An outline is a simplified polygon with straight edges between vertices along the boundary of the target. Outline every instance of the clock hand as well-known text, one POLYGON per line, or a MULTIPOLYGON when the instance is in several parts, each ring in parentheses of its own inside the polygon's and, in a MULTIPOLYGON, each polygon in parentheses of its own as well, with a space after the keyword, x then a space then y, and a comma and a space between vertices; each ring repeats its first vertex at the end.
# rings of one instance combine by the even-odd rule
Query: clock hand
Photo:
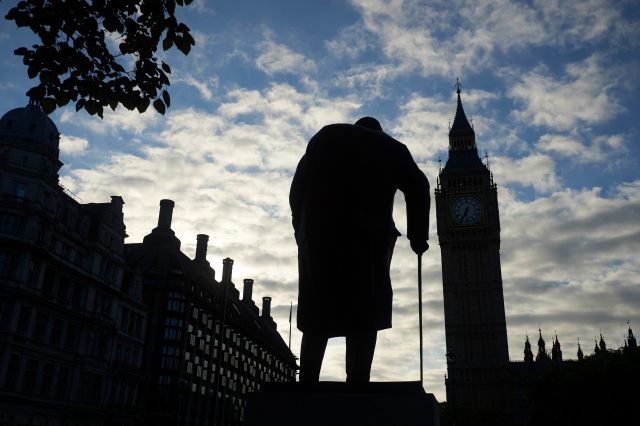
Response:
POLYGON ((460 221, 462 221, 464 219, 468 212, 469 208, 468 206, 467 206, 461 218, 460 217, 460 221))

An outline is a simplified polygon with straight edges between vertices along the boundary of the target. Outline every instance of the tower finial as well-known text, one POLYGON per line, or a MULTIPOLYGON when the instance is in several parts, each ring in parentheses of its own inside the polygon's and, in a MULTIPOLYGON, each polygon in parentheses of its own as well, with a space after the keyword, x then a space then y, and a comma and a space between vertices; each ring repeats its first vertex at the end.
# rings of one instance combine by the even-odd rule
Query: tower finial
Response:
POLYGON ((459 96, 460 96, 462 84, 459 79, 459 77, 456 77, 456 82, 454 86, 456 87, 456 91, 458 95, 459 96))

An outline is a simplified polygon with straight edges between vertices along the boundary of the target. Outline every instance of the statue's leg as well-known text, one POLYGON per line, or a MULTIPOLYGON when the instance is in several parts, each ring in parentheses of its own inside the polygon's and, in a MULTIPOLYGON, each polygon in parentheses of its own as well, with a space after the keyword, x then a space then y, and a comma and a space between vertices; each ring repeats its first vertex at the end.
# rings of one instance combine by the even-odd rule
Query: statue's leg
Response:
POLYGON ((307 383, 317 383, 319 380, 319 376, 324 355, 327 344, 328 337, 321 335, 305 332, 302 337, 300 361, 300 382, 307 383))
POLYGON ((347 383, 367 383, 370 379, 370 373, 377 337, 377 331, 366 331, 363 332, 346 335, 346 361, 347 383))

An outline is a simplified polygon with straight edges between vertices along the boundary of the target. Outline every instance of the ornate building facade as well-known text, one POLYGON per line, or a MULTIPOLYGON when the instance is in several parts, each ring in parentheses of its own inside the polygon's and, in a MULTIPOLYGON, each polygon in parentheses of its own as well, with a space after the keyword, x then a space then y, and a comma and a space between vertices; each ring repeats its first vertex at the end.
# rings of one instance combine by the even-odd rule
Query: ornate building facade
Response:
POLYGON ((53 122, 35 104, 10 111, 0 119, 0 425, 132 425, 139 414, 137 402, 147 314, 142 301, 142 278, 126 267, 123 255, 126 234, 122 211, 123 199, 115 195, 110 202, 82 204, 63 190, 58 181, 58 171, 62 165, 58 157, 59 134, 53 122))

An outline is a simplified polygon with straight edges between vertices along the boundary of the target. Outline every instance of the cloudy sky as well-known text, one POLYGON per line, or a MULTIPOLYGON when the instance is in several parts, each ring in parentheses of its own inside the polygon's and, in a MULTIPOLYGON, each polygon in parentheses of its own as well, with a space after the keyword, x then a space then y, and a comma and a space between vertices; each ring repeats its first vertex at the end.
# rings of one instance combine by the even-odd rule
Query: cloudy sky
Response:
MULTIPOLYGON (((594 338, 601 330, 610 347, 622 346, 627 320, 640 332, 640 165, 639 122, 640 8, 636 2, 596 0, 532 1, 499 0, 455 1, 368 0, 268 1, 197 1, 179 14, 194 32, 197 43, 190 56, 173 53, 161 57, 172 66, 171 107, 164 117, 150 110, 142 115, 122 109, 106 112, 103 120, 66 107, 51 114, 61 133, 61 182, 86 202, 106 202, 113 194, 124 197, 128 242, 139 242, 156 225, 159 199, 170 198, 176 202, 173 225, 186 254, 195 254, 196 233, 210 234, 209 261, 220 272, 223 257, 234 258, 234 282, 255 278, 254 297, 273 296, 273 314, 286 341, 289 303, 297 299, 296 249, 290 222, 288 194, 293 172, 309 138, 326 123, 354 121, 364 115, 377 116, 388 133, 406 144, 434 187, 440 159, 447 161, 448 125, 455 111, 454 79, 460 76, 466 113, 472 119, 481 156, 487 153, 498 188, 502 229, 501 255, 510 357, 521 361, 525 334, 535 338, 539 325, 548 343, 556 330, 566 358, 575 358, 578 336, 586 353, 592 352, 594 338)), ((392 268, 394 287, 394 328, 380 333, 372 374, 374 380, 395 381, 419 379, 416 261, 405 238, 398 242, 392 268)), ((440 256, 432 214, 431 249, 424 257, 425 388, 444 400, 445 350, 440 256)), ((0 23, 0 109, 4 112, 27 103, 24 93, 32 86, 14 48, 33 43, 30 33, 3 19, 0 23)), ((344 380, 344 341, 332 339, 321 374, 325 380, 344 380)), ((396 196, 395 219, 403 233, 406 225, 402 193, 396 196)), ((293 349, 298 354, 301 335, 294 324, 293 349)), ((15 2, 0 2, 2 16, 15 2)))

